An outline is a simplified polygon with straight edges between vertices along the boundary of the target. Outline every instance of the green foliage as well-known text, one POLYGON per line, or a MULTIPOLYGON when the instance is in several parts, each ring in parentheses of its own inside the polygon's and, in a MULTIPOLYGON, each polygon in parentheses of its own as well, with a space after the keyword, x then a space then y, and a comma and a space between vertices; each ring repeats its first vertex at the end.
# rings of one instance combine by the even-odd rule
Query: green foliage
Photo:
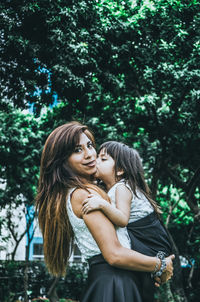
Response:
POLYGON ((170 225, 177 224, 184 225, 188 225, 192 223, 193 221, 193 216, 191 212, 189 207, 185 201, 183 197, 183 193, 181 190, 177 190, 174 186, 170 185, 172 186, 166 186, 162 188, 159 188, 159 192, 157 198, 157 200, 161 206, 163 211, 163 216, 165 221, 165 223, 168 218, 168 215, 171 215, 170 220, 170 225))
MULTIPOLYGON (((11 262, 7 261, 1 261, 0 266, 1 287, 0 290, 0 301, 5 302, 16 301, 18 297, 23 296, 23 287, 24 263, 15 261, 11 262)), ((66 277, 61 279, 58 284, 57 291, 59 297, 63 298, 63 302, 69 299, 79 300, 81 292, 85 286, 86 278, 86 269, 83 263, 78 265, 69 266, 67 272, 68 272, 66 277)), ((41 288, 44 296, 48 295, 47 294, 49 289, 53 281, 52 277, 48 273, 43 262, 30 262, 29 265, 28 277, 29 279, 29 286, 28 290, 30 300, 41 296, 41 288)))
POLYGON ((38 180, 40 159, 42 144, 42 135, 45 135, 39 128, 39 120, 34 119, 32 115, 15 110, 9 105, 7 112, 0 112, 0 132, 1 130, 0 138, 0 155, 1 183, 5 186, 0 189, 0 194, 1 206, 7 205, 13 203, 17 205, 24 203, 29 205, 33 202, 36 191, 36 188, 38 180))
POLYGON ((39 160, 42 146, 49 133, 57 126, 71 120, 78 120, 88 125, 94 132, 98 145, 107 140, 122 141, 138 149, 142 157, 146 176, 154 197, 162 207, 164 219, 177 243, 180 252, 188 257, 194 257, 199 264, 199 244, 200 190, 199 175, 200 164, 199 160, 200 146, 200 67, 199 63, 200 45, 199 41, 200 5, 198 0, 119 1, 104 0, 92 1, 52 1, 48 0, 20 1, 2 1, 0 5, 2 24, 0 41, 1 53, 1 109, 6 112, 0 115, 1 127, 1 162, 2 182, 7 185, 5 190, 0 189, 1 205, 9 202, 18 203, 22 202, 21 193, 27 204, 33 200, 39 169, 39 160), (28 101, 35 103, 37 115, 41 108, 52 103, 54 93, 58 94, 59 106, 47 112, 38 119, 25 115, 11 107, 7 110, 8 99, 18 108, 25 108, 28 101), (186 245, 184 238, 190 234, 186 245), (34 93, 37 87, 41 93, 34 93), (43 67, 49 71, 43 73, 43 67))

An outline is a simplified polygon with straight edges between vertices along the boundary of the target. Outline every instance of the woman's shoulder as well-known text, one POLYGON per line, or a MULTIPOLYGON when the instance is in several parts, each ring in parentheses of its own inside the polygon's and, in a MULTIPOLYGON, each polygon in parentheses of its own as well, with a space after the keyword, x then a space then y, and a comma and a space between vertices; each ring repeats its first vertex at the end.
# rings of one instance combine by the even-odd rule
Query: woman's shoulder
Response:
POLYGON ((82 201, 87 198, 89 194, 93 194, 100 195, 101 189, 99 189, 96 185, 90 184, 89 184, 85 185, 85 186, 81 188, 79 187, 74 189, 71 195, 71 200, 82 201))
POLYGON ((97 186, 88 184, 81 188, 75 188, 71 194, 70 197, 70 201, 72 208, 73 211, 77 217, 82 218, 82 205, 84 200, 87 199, 90 194, 98 195, 99 196, 103 197, 101 193, 101 188, 100 190, 97 186))
POLYGON ((89 193, 90 192, 83 188, 75 188, 72 193, 71 196, 71 201, 74 200, 80 200, 84 198, 84 199, 87 198, 87 197, 89 193))
POLYGON ((78 218, 82 218, 82 205, 83 201, 87 198, 89 194, 86 189, 79 188, 75 188, 70 195, 70 200, 67 202, 71 204, 71 207, 73 212, 78 218))

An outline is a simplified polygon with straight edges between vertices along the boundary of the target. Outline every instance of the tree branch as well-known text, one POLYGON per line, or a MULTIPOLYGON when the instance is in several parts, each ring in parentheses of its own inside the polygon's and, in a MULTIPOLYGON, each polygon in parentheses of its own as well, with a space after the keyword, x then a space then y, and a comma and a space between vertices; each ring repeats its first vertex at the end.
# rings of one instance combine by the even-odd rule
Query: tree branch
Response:
POLYGON ((193 194, 194 194, 196 188, 198 183, 200 183, 200 177, 199 179, 200 173, 200 167, 198 167, 194 174, 188 183, 188 199, 190 199, 192 195, 193 194))
POLYGON ((185 193, 186 191, 187 193, 187 187, 186 183, 182 181, 179 177, 175 175, 171 169, 167 166, 166 165, 166 169, 165 169, 168 174, 174 181, 178 187, 183 189, 185 193))

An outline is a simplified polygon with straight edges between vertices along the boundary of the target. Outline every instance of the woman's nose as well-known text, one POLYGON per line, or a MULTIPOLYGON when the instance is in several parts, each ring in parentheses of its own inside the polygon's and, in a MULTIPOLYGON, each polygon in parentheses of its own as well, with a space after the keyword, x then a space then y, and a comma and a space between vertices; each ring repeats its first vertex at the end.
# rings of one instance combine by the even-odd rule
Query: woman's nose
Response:
POLYGON ((92 156, 92 150, 88 148, 86 148, 85 153, 85 157, 87 158, 92 156))

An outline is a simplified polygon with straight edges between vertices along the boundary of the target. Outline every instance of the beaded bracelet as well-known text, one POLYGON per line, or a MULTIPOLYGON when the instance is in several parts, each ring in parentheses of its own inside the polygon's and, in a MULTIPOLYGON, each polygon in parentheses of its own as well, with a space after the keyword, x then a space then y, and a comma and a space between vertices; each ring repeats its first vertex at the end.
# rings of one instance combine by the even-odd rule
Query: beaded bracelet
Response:
POLYGON ((165 269, 166 269, 166 264, 165 253, 161 251, 159 251, 156 256, 157 258, 161 260, 161 265, 159 270, 154 273, 153 274, 154 277, 160 277, 165 269))
POLYGON ((156 258, 157 262, 155 266, 154 271, 153 270, 152 275, 154 275, 158 270, 159 266, 161 262, 157 256, 156 258))

